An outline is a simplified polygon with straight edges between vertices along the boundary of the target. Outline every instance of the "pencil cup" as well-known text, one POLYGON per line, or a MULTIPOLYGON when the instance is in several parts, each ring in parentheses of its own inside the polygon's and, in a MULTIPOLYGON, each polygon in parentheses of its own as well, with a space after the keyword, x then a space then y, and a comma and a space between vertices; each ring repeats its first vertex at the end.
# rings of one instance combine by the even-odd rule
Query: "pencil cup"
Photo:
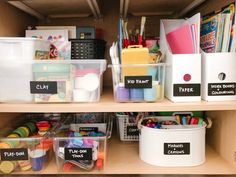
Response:
POLYGON ((129 95, 130 97, 129 90, 130 89, 126 89, 124 86, 124 84, 120 84, 116 86, 116 98, 118 102, 125 102, 129 101, 129 95))
POLYGON ((130 100, 133 101, 143 101, 144 99, 144 89, 139 89, 141 88, 135 89, 137 88, 133 89, 130 89, 130 100))

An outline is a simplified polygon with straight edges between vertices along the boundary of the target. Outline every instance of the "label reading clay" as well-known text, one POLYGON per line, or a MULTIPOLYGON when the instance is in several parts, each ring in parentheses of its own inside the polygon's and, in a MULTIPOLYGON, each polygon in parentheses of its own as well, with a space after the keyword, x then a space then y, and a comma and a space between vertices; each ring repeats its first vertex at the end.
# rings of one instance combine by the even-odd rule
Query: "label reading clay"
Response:
POLYGON ((127 136, 139 136, 139 131, 137 126, 127 126, 127 136))
POLYGON ((190 153, 190 143, 164 143, 164 155, 189 155, 190 153))
POLYGON ((30 84, 30 90, 31 94, 57 94, 57 82, 55 81, 31 81, 30 84))
POLYGON ((1 149, 0 151, 1 157, 1 161, 9 161, 24 160, 28 160, 28 150, 25 148, 13 148, 9 149, 1 149))
POLYGON ((65 148, 65 160, 73 160, 77 161, 82 160, 92 160, 92 148, 65 148))
POLYGON ((79 131, 92 132, 90 131, 98 132, 98 127, 81 127, 80 126, 79 131))
POLYGON ((208 86, 208 96, 232 96, 236 95, 236 83, 209 83, 208 86))
POLYGON ((174 84, 174 88, 173 93, 174 91, 173 95, 176 96, 200 96, 200 84, 174 84))
POLYGON ((152 76, 125 76, 125 88, 152 88, 152 76))

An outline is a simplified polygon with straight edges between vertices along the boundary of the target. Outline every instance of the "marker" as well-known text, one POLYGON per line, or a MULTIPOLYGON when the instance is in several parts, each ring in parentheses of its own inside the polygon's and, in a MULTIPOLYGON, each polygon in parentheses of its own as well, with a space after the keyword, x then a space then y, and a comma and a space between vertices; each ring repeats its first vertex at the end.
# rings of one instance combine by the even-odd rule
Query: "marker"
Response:
POLYGON ((198 123, 198 125, 203 125, 204 122, 202 118, 199 118, 198 123))
POLYGON ((181 123, 180 120, 180 116, 178 115, 176 115, 176 121, 180 124, 181 123))
POLYGON ((191 125, 195 125, 198 124, 198 118, 192 117, 190 123, 191 125))
POLYGON ((185 116, 183 116, 182 119, 182 125, 187 125, 187 120, 185 116))

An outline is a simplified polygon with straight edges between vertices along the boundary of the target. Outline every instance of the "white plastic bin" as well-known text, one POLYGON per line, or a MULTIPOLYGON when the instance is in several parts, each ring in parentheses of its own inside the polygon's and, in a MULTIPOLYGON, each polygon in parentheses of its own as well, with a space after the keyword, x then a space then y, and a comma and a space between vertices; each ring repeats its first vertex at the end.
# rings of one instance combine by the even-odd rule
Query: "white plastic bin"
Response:
POLYGON ((207 101, 217 101, 236 100, 236 53, 206 53, 202 52, 202 84, 201 91, 202 99, 206 100, 207 101))
POLYGON ((205 125, 171 125, 164 127, 167 129, 160 129, 150 128, 145 126, 141 126, 141 132, 139 138, 139 155, 142 160, 147 163, 153 165, 166 167, 189 166, 195 166, 200 165, 205 162, 205 125))

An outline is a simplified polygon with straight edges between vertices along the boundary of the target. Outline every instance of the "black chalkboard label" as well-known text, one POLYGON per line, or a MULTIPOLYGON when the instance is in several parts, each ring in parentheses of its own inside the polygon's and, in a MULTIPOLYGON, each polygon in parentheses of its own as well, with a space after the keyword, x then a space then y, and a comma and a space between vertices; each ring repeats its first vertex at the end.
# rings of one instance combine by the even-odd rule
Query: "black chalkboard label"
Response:
POLYGON ((137 126, 127 126, 127 135, 130 136, 139 136, 139 131, 137 126))
POLYGON ((92 132, 90 131, 98 132, 98 127, 81 127, 80 126, 79 131, 92 132))
POLYGON ((24 160, 28 160, 28 150, 25 148, 13 148, 9 149, 2 149, 0 150, 1 156, 1 161, 11 161, 24 160))
POLYGON ((55 81, 31 81, 30 84, 30 90, 31 94, 57 94, 57 82, 55 81))
POLYGON ((152 76, 125 76, 125 88, 152 88, 152 76))
POLYGON ((208 86, 208 96, 232 96, 236 95, 236 83, 209 83, 208 86))
POLYGON ((189 155, 190 153, 190 143, 164 143, 164 155, 189 155))
POLYGON ((174 84, 173 95, 176 96, 187 96, 185 97, 192 96, 200 96, 200 84, 174 84))
POLYGON ((82 160, 92 160, 92 148, 65 148, 65 160, 73 160, 77 161, 82 160))

